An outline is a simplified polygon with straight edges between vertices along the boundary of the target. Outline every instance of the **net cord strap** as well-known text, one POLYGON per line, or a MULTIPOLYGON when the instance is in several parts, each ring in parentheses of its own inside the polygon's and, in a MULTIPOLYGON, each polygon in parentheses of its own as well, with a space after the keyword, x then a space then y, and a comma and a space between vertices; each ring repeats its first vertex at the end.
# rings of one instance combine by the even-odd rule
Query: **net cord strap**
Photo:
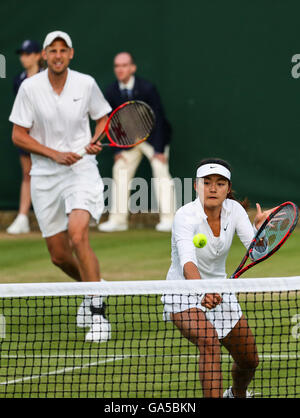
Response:
POLYGON ((0 284, 0 298, 42 296, 102 295, 102 296, 117 295, 138 295, 183 294, 224 293, 257 292, 274 292, 300 290, 300 276, 291 276, 293 277, 258 278, 253 279, 201 280, 182 280, 133 281, 97 282, 66 282, 44 283, 0 284))

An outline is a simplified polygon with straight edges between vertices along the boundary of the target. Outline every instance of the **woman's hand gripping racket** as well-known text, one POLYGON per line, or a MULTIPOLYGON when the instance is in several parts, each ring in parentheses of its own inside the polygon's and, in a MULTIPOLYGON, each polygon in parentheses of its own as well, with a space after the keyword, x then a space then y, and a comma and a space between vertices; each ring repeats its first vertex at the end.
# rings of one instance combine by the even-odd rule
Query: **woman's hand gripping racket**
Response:
MULTIPOLYGON (((153 111, 149 105, 141 101, 128 101, 121 105, 112 112, 105 126, 103 133, 93 143, 100 142, 102 146, 106 146, 122 148, 128 148, 133 147, 145 141, 150 136, 155 124, 155 116, 153 111), (103 143, 101 142, 106 135, 110 143, 103 143)), ((77 153, 81 156, 86 155, 86 148, 77 153)))
POLYGON ((263 223, 252 241, 245 255, 240 264, 230 278, 238 278, 246 271, 252 267, 268 258, 281 248, 281 247, 292 233, 298 221, 299 215, 298 207, 293 202, 286 202, 275 208, 263 223), (249 258, 251 263, 246 266, 245 265, 249 258))

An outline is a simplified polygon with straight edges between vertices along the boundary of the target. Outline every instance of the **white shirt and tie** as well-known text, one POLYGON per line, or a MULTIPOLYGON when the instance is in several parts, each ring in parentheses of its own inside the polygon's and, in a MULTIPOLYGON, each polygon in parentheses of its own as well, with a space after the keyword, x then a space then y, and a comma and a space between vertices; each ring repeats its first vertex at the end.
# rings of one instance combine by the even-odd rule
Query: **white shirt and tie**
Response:
POLYGON ((135 77, 133 76, 131 76, 127 83, 119 82, 119 88, 122 94, 123 94, 127 96, 129 100, 132 98, 133 90, 135 82, 135 77))

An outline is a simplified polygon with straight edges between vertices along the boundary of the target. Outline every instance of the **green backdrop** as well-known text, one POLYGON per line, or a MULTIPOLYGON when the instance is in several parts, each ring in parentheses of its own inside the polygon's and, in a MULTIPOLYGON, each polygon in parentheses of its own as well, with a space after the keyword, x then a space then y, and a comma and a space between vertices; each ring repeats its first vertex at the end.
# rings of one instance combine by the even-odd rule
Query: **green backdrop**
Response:
MULTIPOLYGON (((1 36, 0 53, 5 55, 7 63, 7 79, 0 79, 0 136, 2 143, 0 158, 0 209, 17 209, 21 174, 17 153, 10 140, 11 128, 8 118, 13 101, 12 80, 20 68, 15 50, 24 39, 33 38, 42 41, 47 32, 58 29, 68 32, 72 37, 76 54, 71 68, 93 75, 102 89, 113 80, 112 65, 113 55, 122 50, 129 50, 135 55, 138 66, 138 74, 154 82, 159 90, 169 119, 173 127, 173 136, 170 160, 170 167, 173 177, 194 177, 196 162, 205 157, 216 156, 227 159, 233 167, 233 186, 240 198, 247 196, 253 205, 258 201, 267 206, 274 205, 286 200, 292 200, 300 204, 300 171, 299 167, 300 141, 300 80, 292 77, 292 56, 300 52, 300 2, 285 0, 236 1, 212 0, 116 0, 109 2, 100 0, 80 1, 56 1, 51 2, 4 0, 1 4, 1 36)), ((110 150, 104 150, 99 159, 100 173, 105 177, 111 176, 112 156, 110 150)), ((136 173, 149 179, 152 173, 145 160, 136 173)))

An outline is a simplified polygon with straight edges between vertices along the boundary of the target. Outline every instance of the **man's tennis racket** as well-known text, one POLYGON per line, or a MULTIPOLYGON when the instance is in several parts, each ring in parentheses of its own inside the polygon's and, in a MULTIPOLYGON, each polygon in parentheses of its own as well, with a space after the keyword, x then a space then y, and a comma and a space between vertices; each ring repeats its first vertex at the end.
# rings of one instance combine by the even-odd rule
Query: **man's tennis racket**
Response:
POLYGON ((288 238, 296 226, 299 216, 299 211, 297 206, 291 202, 285 202, 279 206, 269 215, 260 228, 252 241, 245 255, 240 264, 230 278, 238 278, 246 271, 252 267, 268 258, 277 251, 278 251, 288 238), (249 258, 251 263, 246 266, 245 265, 249 258))
MULTIPOLYGON (((108 143, 101 143, 102 146, 106 146, 122 148, 129 148, 137 145, 146 140, 150 136, 155 124, 155 116, 153 111, 149 105, 141 101, 128 101, 116 108, 110 115, 103 132, 93 143, 100 141, 106 136, 110 142, 108 143)), ((84 149, 77 153, 81 156, 86 155, 86 150, 84 149)))

